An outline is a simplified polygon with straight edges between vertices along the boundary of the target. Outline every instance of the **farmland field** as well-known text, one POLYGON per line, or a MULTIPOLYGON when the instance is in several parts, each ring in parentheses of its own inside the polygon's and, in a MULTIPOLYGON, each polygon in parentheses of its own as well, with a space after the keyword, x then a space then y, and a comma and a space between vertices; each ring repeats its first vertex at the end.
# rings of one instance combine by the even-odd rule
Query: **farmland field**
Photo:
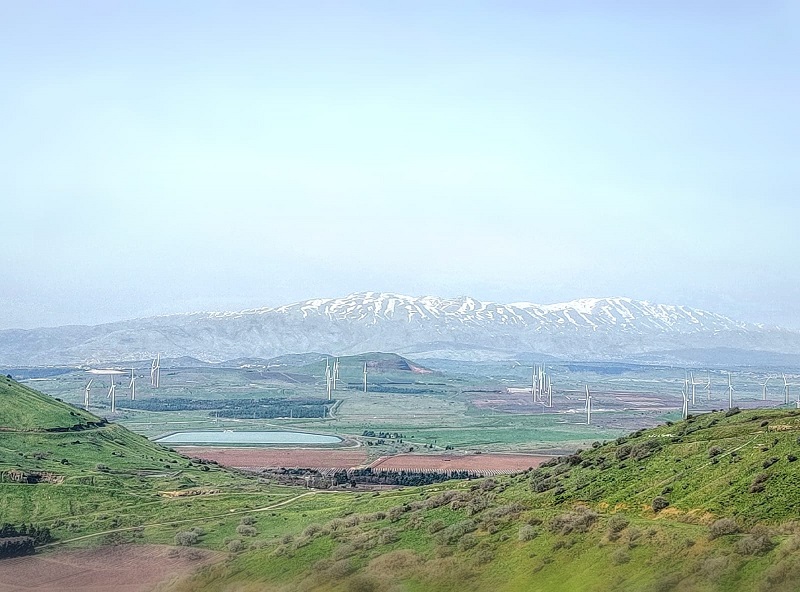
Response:
MULTIPOLYGON (((125 377, 118 385, 117 414, 109 414, 108 379, 96 380, 91 391, 90 409, 152 439, 171 433, 189 431, 299 430, 342 437, 344 449, 360 442, 367 462, 396 454, 435 455, 450 451, 492 453, 526 453, 556 455, 679 417, 684 380, 695 382, 690 414, 728 407, 727 371, 712 369, 687 370, 666 366, 602 363, 547 363, 553 383, 552 407, 531 400, 531 364, 516 362, 459 362, 436 359, 413 363, 391 354, 369 354, 341 360, 341 376, 328 401, 325 386, 325 356, 314 355, 291 366, 253 362, 237 365, 211 365, 183 360, 165 361, 158 390, 146 383, 148 365, 131 363, 139 380, 136 401, 129 400, 125 377), (586 425, 585 390, 588 385, 593 397, 592 425, 586 425), (368 379, 368 392, 363 392, 363 361, 373 364, 368 379)), ((734 404, 742 408, 782 406, 784 397, 775 369, 735 368, 730 375, 736 390, 734 404), (762 382, 771 377, 765 401, 762 382)), ((9 369, 22 382, 75 405, 82 405, 87 376, 85 369, 64 368, 60 369, 9 369)), ((287 466, 320 465, 321 459, 300 451, 296 457, 283 453, 287 466)), ((327 468, 339 468, 351 461, 332 455, 327 468)), ((261 446, 263 462, 271 464, 277 460, 261 446)), ((241 465, 249 450, 233 461, 234 466, 241 465)))

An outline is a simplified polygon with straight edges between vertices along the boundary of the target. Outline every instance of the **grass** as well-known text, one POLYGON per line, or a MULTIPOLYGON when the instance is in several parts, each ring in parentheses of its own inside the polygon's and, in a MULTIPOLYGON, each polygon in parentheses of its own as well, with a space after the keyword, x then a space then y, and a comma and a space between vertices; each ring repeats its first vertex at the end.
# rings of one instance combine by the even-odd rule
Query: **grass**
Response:
MULTIPOLYGON (((444 591, 590 590, 697 591, 794 590, 800 586, 800 526, 797 522, 796 499, 800 478, 793 458, 800 450, 800 411, 762 409, 732 414, 717 412, 627 435, 559 458, 540 469, 513 476, 383 492, 315 492, 283 487, 192 461, 113 424, 102 424, 95 418, 70 416, 71 408, 4 378, 0 383, 0 417, 11 416, 10 408, 25 400, 28 431, 4 433, 0 446, 0 522, 32 522, 52 528, 59 544, 78 546, 126 542, 173 542, 177 533, 196 528, 201 546, 225 551, 234 540, 239 548, 227 560, 171 585, 171 590, 223 590, 444 591), (52 483, 17 483, 10 480, 17 472, 58 476, 52 483), (769 543, 751 554, 740 542, 761 532, 769 543), (720 518, 732 518, 738 527, 715 537, 713 523, 720 518), (66 432, 41 431, 41 425, 58 428, 54 417, 69 418, 66 432), (187 497, 165 497, 164 492, 202 490, 206 494, 187 497), (656 513, 651 502, 662 496, 667 506, 656 513), (252 531, 238 529, 244 517, 250 517, 252 531)), ((492 417, 476 416, 490 432, 492 417)))

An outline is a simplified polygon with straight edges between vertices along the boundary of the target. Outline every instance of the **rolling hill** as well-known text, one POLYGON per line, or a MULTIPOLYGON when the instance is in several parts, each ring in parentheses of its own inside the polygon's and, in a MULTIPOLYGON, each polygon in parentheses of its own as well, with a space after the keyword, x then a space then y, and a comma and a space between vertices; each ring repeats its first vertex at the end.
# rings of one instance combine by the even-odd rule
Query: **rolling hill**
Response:
POLYGON ((800 586, 800 526, 795 502, 800 480, 795 462, 800 451, 800 410, 711 413, 638 433, 557 459, 522 475, 412 490, 389 506, 379 495, 364 509, 322 522, 308 522, 304 529, 267 543, 264 548, 245 551, 223 565, 176 586, 172 590, 318 590, 391 592, 396 591, 517 591, 521 590, 590 591, 791 591, 800 586))
POLYGON ((229 552, 228 559, 170 585, 172 592, 205 590, 336 591, 408 592, 553 590, 558 591, 613 591, 790 592, 800 587, 800 529, 796 497, 800 486, 800 409, 719 411, 644 430, 561 457, 519 475, 378 492, 358 491, 320 492, 276 486, 182 457, 114 424, 107 424, 4 377, 0 381, 0 422, 6 429, 0 436, 0 522, 27 522, 52 529, 57 545, 116 544, 123 542, 181 542, 229 552), (26 407, 21 430, 9 430, 22 404, 26 407))
POLYGON ((418 359, 433 358, 468 359, 507 359, 520 356, 554 356, 573 360, 623 359, 660 352, 703 350, 714 349, 717 353, 736 350, 800 354, 800 332, 739 322, 719 314, 675 305, 656 304, 624 298, 596 298, 549 305, 526 303, 499 304, 468 298, 411 297, 395 294, 368 292, 332 299, 316 299, 278 307, 219 313, 207 312, 152 317, 99 325, 0 331, 0 365, 13 367, 146 359, 161 351, 162 357, 188 356, 211 362, 251 357, 264 358, 322 350, 345 356, 370 351, 394 351, 418 359))

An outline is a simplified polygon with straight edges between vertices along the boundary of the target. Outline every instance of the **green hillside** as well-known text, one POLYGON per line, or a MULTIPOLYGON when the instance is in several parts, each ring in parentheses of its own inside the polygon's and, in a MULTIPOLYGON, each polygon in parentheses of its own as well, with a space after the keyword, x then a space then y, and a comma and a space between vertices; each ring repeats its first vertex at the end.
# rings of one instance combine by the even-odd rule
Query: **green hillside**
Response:
POLYGON ((0 379, 0 432, 9 431, 58 431, 84 429, 90 426, 99 424, 102 420, 85 411, 65 405, 50 397, 37 392, 18 383, 3 375, 0 379))
POLYGON ((279 540, 267 541, 264 548, 240 553, 237 558, 178 586, 175 590, 258 590, 483 591, 555 590, 560 591, 790 591, 800 587, 800 477, 795 455, 800 451, 800 410, 741 412, 710 414, 645 431, 552 461, 548 466, 515 477, 491 479, 416 490, 389 506, 380 494, 366 506, 324 522, 307 522, 305 528, 279 540))
POLYGON ((717 412, 643 431, 553 460, 539 469, 518 475, 380 492, 358 491, 321 492, 279 486, 182 457, 114 424, 108 424, 4 378, 0 382, 0 417, 27 417, 26 430, 0 433, 0 523, 31 523, 52 529, 57 546, 112 544, 123 542, 179 542, 229 552, 229 559, 172 585, 172 591, 307 591, 437 592, 545 590, 571 592, 795 591, 800 588, 800 462, 800 409, 717 412), (25 401, 24 413, 15 407, 25 401))
MULTIPOLYGON (((108 423, 88 413, 76 409, 4 377, 0 381, 0 422, 4 429, 0 434, 0 523, 30 523, 50 528, 58 542, 115 529, 137 529, 143 525, 160 523, 167 519, 193 519, 199 515, 191 500, 201 499, 211 513, 228 511, 234 499, 237 507, 262 505, 290 494, 275 487, 258 487, 254 479, 227 471, 215 465, 192 461, 118 425, 108 423)), ((122 530, 116 538, 171 542, 175 528, 148 531, 122 530)), ((99 541, 90 536, 89 543, 99 541)))

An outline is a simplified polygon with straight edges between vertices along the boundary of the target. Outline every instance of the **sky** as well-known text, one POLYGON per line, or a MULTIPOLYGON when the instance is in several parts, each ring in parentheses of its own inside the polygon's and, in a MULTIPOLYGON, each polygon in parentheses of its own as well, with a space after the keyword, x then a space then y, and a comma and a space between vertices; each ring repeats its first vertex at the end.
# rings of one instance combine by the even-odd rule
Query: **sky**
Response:
POLYGON ((698 307, 746 320, 800 329, 800 35, 800 4, 793 2, 565 2, 545 1, 291 2, 125 1, 0 2, 0 329, 96 323, 135 317, 202 310, 237 310, 365 291, 549 303, 584 297, 618 296, 698 307))

